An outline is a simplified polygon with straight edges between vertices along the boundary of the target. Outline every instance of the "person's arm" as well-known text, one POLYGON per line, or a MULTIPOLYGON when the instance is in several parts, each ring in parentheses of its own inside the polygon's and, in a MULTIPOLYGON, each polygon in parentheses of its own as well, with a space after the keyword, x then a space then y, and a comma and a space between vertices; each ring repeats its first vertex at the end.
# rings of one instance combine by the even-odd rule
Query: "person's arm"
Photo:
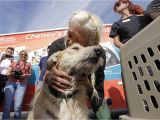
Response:
POLYGON ((110 120, 110 112, 106 102, 104 98, 104 81, 105 75, 104 73, 106 61, 106 55, 104 50, 103 49, 102 47, 102 57, 104 61, 102 66, 97 70, 95 76, 96 74, 96 80, 95 87, 97 91, 99 96, 99 100, 97 102, 97 98, 93 97, 93 99, 91 99, 91 102, 92 108, 97 118, 97 119, 101 119, 110 120))
POLYGON ((6 54, 3 54, 0 59, 0 64, 1 62, 1 61, 5 59, 6 58, 6 54))
MULTIPOLYGON (((50 70, 46 69, 46 72, 44 77, 44 81, 52 88, 58 92, 64 92, 64 89, 70 88, 71 86, 71 76, 70 76, 66 73, 62 71, 57 69, 57 66, 55 66, 50 70)), ((55 41, 50 45, 48 54, 48 58, 53 54, 61 50, 65 49, 64 38, 61 38, 55 41)))
POLYGON ((124 44, 120 42, 120 39, 118 35, 113 38, 114 41, 114 45, 119 48, 121 48, 123 45, 124 44))
POLYGON ((41 75, 42 63, 42 59, 41 57, 39 64, 39 77, 41 75))
POLYGON ((9 67, 7 71, 7 76, 12 77, 14 74, 14 72, 12 72, 12 67, 9 67))
POLYGON ((13 71, 12 67, 14 63, 12 63, 7 70, 7 76, 9 77, 13 77, 15 72, 13 71))
POLYGON ((27 75, 26 73, 26 77, 30 77, 32 73, 32 67, 30 63, 29 66, 29 71, 27 75))
POLYGON ((102 55, 103 61, 104 61, 102 66, 97 69, 95 73, 95 87, 98 93, 100 100, 98 104, 96 98, 93 98, 91 101, 92 107, 94 111, 97 111, 102 102, 101 99, 103 100, 104 98, 104 80, 105 76, 104 71, 105 70, 106 58, 105 51, 103 49, 102 47, 102 52, 103 50, 102 55))
POLYGON ((55 90, 59 92, 64 92, 64 90, 69 88, 71 87, 71 83, 68 81, 71 81, 71 77, 66 73, 60 70, 58 70, 56 66, 54 66, 51 71, 49 71, 47 70, 44 78, 46 83, 55 90))
POLYGON ((118 32, 120 28, 120 23, 118 22, 114 22, 116 23, 113 23, 112 27, 111 25, 111 30, 109 36, 109 37, 113 38, 114 45, 119 48, 121 48, 123 44, 123 43, 120 42, 119 32, 118 32))

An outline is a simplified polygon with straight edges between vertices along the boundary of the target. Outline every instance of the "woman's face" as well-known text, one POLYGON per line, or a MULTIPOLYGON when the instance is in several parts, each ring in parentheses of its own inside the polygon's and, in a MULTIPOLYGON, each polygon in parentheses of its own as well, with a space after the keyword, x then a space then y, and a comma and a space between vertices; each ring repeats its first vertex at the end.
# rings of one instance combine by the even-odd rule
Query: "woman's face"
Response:
POLYGON ((21 52, 19 56, 20 58, 20 60, 25 61, 28 59, 28 56, 26 52, 21 52))
POLYGON ((127 6, 129 5, 128 2, 116 2, 116 6, 117 12, 120 12, 129 7, 127 6))
POLYGON ((68 31, 68 35, 67 36, 69 41, 69 45, 73 44, 74 43, 78 43, 83 46, 87 46, 88 45, 88 41, 86 37, 85 33, 82 29, 81 31, 78 26, 74 24, 70 25, 69 26, 68 31))

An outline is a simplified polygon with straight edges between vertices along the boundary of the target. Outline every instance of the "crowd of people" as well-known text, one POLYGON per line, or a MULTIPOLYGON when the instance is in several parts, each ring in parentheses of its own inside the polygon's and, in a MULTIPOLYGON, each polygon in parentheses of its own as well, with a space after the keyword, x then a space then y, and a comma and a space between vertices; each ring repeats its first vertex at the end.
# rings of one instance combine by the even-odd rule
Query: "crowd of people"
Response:
POLYGON ((20 119, 21 117, 22 105, 24 96, 26 91, 27 83, 27 78, 31 76, 31 64, 27 62, 28 56, 27 52, 24 50, 20 51, 19 56, 19 60, 15 61, 13 57, 14 49, 15 48, 9 47, 6 49, 6 53, 2 55, 0 63, 0 68, 1 74, 0 74, 1 92, 0 94, 1 98, 1 106, 4 98, 4 103, 2 119, 10 119, 10 112, 12 111, 12 107, 14 103, 14 113, 15 111, 14 118, 16 119, 20 119))
POLYGON ((26 51, 25 50, 21 50, 19 54, 19 60, 17 61, 13 61, 10 65, 7 72, 8 79, 4 89, 5 96, 4 107, 3 112, 2 119, 10 119, 10 113, 12 109, 13 104, 14 102, 14 113, 15 111, 14 118, 16 119, 20 119, 21 117, 21 113, 23 100, 26 90, 27 82, 27 78, 31 76, 31 64, 29 63, 27 63, 28 55, 26 51))
MULTIPOLYGON (((79 11, 73 13, 69 20, 68 25, 68 30, 66 36, 63 37, 56 40, 47 48, 48 52, 48 56, 41 59, 39 65, 41 72, 39 80, 46 82, 51 89, 56 92, 62 93, 68 88, 72 86, 71 82, 72 76, 71 76, 60 70, 55 67, 53 67, 51 71, 46 70, 47 66, 46 65, 47 58, 56 52, 63 50, 70 46, 74 43, 78 43, 83 46, 88 46, 99 45, 101 39, 102 31, 102 24, 99 18, 93 14, 89 12, 85 11, 79 11)), ((4 103, 2 119, 10 119, 10 113, 14 102, 14 113, 15 111, 14 118, 19 120, 21 117, 22 106, 23 100, 26 90, 27 83, 27 79, 31 76, 31 72, 32 68, 30 63, 27 62, 28 56, 27 51, 23 50, 19 52, 19 60, 15 61, 13 56, 14 52, 14 48, 8 47, 6 50, 5 54, 2 55, 0 61, 0 105, 1 107, 4 100, 4 103)), ((121 15, 121 19, 113 23, 109 36, 113 38, 115 46, 120 48, 135 35, 151 22, 154 19, 160 14, 160 9, 157 8, 156 5, 160 5, 160 0, 153 0, 148 6, 147 10, 145 11, 138 5, 133 4, 130 0, 117 0, 114 5, 113 10, 120 15, 121 15)), ((104 73, 106 57, 102 47, 102 57, 104 61, 103 65, 98 69, 96 70, 95 75, 95 81, 96 79, 95 87, 98 92, 99 97, 99 102, 97 102, 96 98, 91 99, 92 90, 88 92, 88 95, 87 95, 93 110, 92 114, 90 113, 89 117, 93 119, 110 119, 110 112, 106 103, 104 99, 104 73)), ((91 78, 87 76, 87 78, 82 78, 90 80, 91 78)))

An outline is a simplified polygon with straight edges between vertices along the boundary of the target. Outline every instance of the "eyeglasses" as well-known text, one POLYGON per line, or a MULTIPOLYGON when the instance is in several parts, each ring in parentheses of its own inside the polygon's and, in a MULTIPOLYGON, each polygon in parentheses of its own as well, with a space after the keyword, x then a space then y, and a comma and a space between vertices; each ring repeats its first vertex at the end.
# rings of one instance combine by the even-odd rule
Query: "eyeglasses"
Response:
POLYGON ((120 2, 116 2, 115 5, 117 7, 118 7, 122 4, 120 2))
POLYGON ((116 1, 115 6, 118 7, 122 4, 120 3, 127 3, 127 1, 122 1, 121 2, 117 2, 116 1))
POLYGON ((27 54, 19 54, 22 56, 27 56, 27 54))

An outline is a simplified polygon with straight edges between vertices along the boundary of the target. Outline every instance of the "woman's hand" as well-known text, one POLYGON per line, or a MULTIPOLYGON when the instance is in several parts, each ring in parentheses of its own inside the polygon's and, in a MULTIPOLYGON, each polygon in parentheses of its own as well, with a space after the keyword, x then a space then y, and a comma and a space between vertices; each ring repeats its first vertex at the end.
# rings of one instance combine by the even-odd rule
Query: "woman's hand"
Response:
POLYGON ((7 75, 9 76, 7 77, 13 78, 15 73, 14 71, 10 71, 7 75))
POLYGON ((71 82, 70 82, 72 78, 66 73, 60 70, 58 70, 56 66, 54 66, 51 71, 46 71, 46 73, 44 77, 44 79, 48 85, 54 89, 59 92, 64 92, 65 89, 68 89, 72 87, 71 82))
POLYGON ((114 45, 119 48, 121 48, 123 45, 124 44, 120 42, 120 40, 119 36, 117 36, 113 39, 114 41, 114 45))

